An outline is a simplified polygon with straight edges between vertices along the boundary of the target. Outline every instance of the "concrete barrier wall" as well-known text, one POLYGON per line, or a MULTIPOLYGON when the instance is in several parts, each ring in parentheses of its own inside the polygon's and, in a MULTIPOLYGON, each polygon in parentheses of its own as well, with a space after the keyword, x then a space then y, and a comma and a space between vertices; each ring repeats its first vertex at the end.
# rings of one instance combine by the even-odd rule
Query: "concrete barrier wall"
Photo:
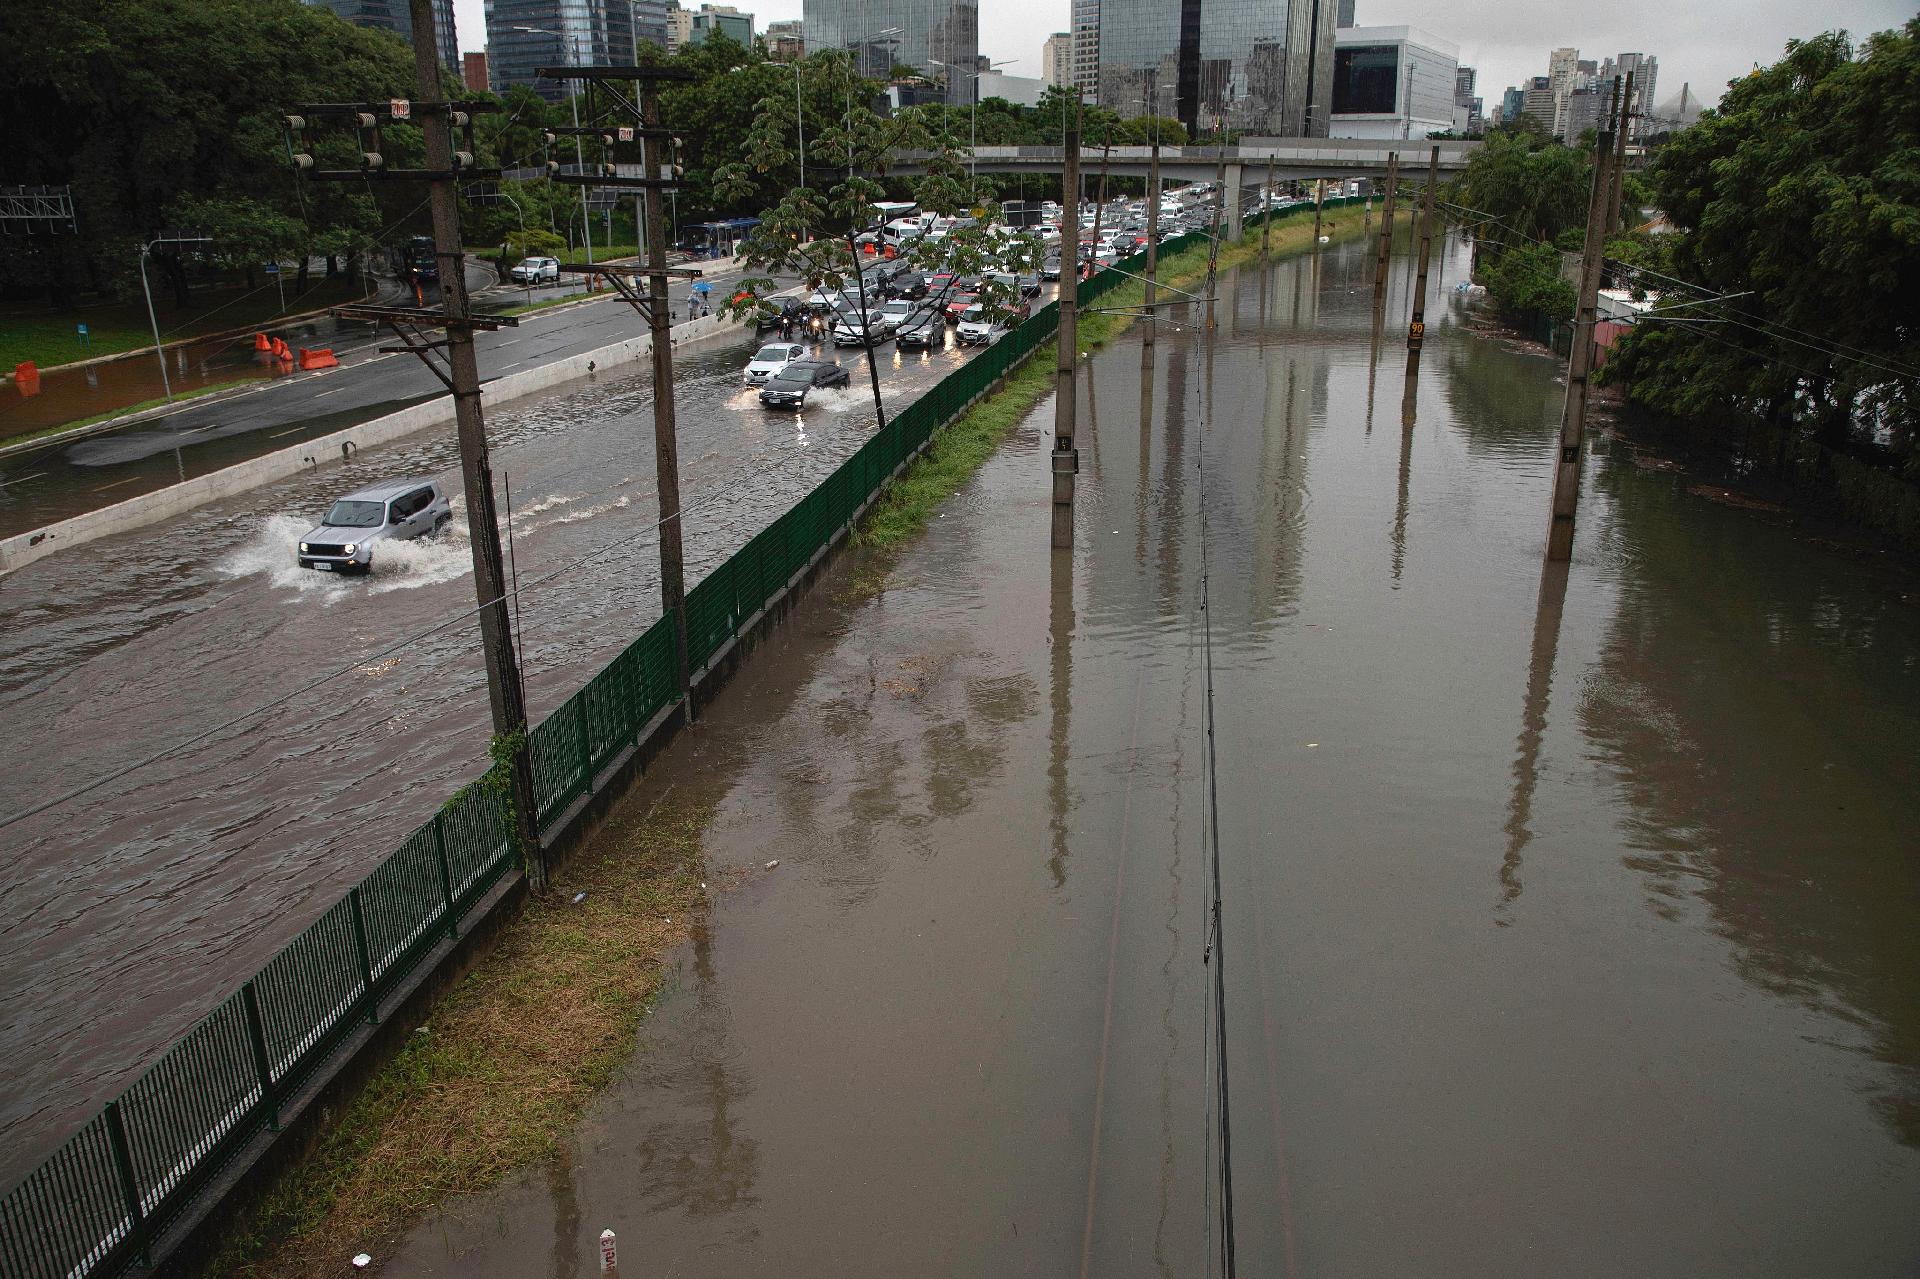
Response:
MULTIPOLYGON (((454 421, 452 396, 443 396, 399 411, 38 529, 0 540, 0 573, 9 572, 61 550, 137 528, 293 474, 342 461, 360 450, 454 421)), ((608 371, 650 357, 651 336, 643 335, 494 379, 483 386, 483 405, 494 405, 540 392, 588 375, 589 363, 608 371)), ((680 323, 670 331, 673 349, 738 333, 743 325, 718 315, 680 323)))

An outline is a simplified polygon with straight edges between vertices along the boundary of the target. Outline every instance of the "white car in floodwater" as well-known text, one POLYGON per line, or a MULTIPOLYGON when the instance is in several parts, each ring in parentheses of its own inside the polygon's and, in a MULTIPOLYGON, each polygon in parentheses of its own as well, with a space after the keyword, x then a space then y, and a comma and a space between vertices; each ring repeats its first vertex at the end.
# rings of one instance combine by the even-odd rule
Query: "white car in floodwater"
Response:
POLYGON ((791 364, 806 357, 807 349, 804 345, 793 343, 774 343, 761 348, 745 368, 743 378, 745 385, 760 386, 774 379, 791 364))
POLYGON ((378 483, 335 500, 319 525, 299 539, 296 557, 299 567, 341 573, 363 573, 371 571, 375 542, 413 539, 434 534, 451 520, 450 498, 437 482, 417 479, 378 483))

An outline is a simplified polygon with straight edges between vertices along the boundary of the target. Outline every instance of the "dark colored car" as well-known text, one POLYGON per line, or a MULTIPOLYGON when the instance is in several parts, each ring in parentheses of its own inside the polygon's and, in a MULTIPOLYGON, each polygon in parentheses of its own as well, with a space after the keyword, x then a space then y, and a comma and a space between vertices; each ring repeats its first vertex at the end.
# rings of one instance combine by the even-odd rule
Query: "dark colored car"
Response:
POLYGON ((947 329, 941 308, 929 306, 915 311, 908 321, 894 334, 899 348, 913 350, 939 350, 946 345, 947 329))
POLYGON ((896 297, 918 300, 928 296, 930 285, 928 277, 916 270, 909 269, 897 274, 893 281, 894 292, 896 297))
POLYGON ((1041 280, 1056 281, 1061 278, 1061 258, 1058 252, 1051 252, 1043 261, 1039 273, 1041 280))
POLYGON ((799 361, 787 366, 778 377, 768 382, 758 395, 762 403, 771 407, 803 408, 809 393, 816 388, 850 385, 850 374, 837 362, 815 361, 799 361))

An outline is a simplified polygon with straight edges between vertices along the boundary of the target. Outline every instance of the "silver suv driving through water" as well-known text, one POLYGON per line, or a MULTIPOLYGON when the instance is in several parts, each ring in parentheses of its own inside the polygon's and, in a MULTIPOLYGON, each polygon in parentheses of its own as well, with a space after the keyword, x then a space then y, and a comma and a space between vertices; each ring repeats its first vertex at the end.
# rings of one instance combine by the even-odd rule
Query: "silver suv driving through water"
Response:
POLYGON ((372 565, 374 542, 389 540, 407 540, 435 533, 451 520, 450 501, 440 485, 431 480, 413 479, 373 484, 334 501, 319 526, 309 531, 298 543, 296 557, 300 567, 331 572, 368 572, 372 565))

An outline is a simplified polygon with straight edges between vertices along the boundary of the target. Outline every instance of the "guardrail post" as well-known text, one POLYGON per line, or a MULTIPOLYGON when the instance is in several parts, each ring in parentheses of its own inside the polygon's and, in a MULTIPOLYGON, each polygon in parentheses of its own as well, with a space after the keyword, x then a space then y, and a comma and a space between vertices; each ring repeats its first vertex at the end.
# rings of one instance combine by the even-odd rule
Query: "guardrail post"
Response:
POLYGON ((348 897, 356 949, 363 985, 367 1019, 370 1025, 378 1025, 377 1006, 370 952, 360 887, 356 886, 349 890, 348 897))
POLYGON ((280 1129, 277 1098, 264 1031, 264 1023, 259 1004, 255 980, 249 980, 240 988, 250 1044, 263 1104, 267 1107, 269 1128, 275 1132, 280 1129))
POLYGON ((444 830, 444 813, 436 813, 432 825, 437 860, 442 890, 447 936, 450 942, 458 939, 458 919, 455 907, 451 871, 444 830))
POLYGON ((130 1236, 134 1243, 139 1262, 142 1266, 151 1264, 150 1245, 141 1199, 132 1162, 130 1149, 118 1100, 107 1102, 104 1114, 110 1148, 121 1190, 123 1203, 130 1220, 130 1236))

